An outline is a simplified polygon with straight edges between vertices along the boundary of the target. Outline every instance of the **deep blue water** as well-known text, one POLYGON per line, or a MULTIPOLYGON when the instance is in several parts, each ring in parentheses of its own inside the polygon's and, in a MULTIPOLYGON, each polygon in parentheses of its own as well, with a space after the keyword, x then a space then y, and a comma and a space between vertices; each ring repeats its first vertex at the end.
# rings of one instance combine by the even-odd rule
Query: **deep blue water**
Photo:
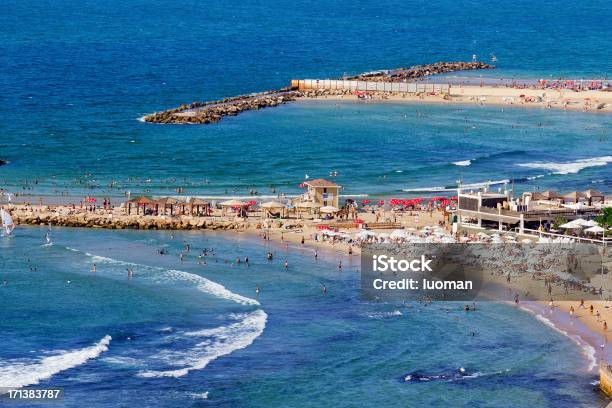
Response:
MULTIPOLYGON (((213 126, 157 126, 137 121, 143 114, 197 100, 205 100, 285 86, 291 78, 316 78, 445 60, 469 60, 474 53, 486 60, 494 52, 500 69, 482 75, 505 77, 609 77, 612 70, 611 28, 612 7, 609 2, 437 2, 382 2, 314 1, 306 2, 16 1, 3 1, 0 17, 0 158, 10 162, 0 168, 0 188, 33 194, 122 195, 124 191, 168 194, 181 185, 189 195, 244 195, 254 186, 262 195, 277 192, 296 193, 305 173, 315 178, 336 170, 345 194, 404 195, 413 196, 443 191, 461 178, 467 184, 508 180, 519 189, 554 188, 563 191, 593 187, 611 193, 611 116, 499 107, 299 103, 228 118, 213 126)), ((0 288, 0 379, 66 387, 66 406, 271 406, 488 406, 571 407, 604 404, 591 389, 586 357, 571 341, 522 312, 502 305, 488 305, 469 317, 444 304, 425 307, 360 302, 358 274, 349 268, 339 275, 332 257, 315 260, 297 250, 284 254, 280 248, 273 264, 263 261, 264 247, 248 239, 205 234, 115 231, 53 230, 54 245, 42 247, 44 229, 18 228, 14 238, 0 240, 0 279, 9 282, 0 288), (459 381, 413 384, 400 381, 407 372, 452 373, 463 366, 476 377, 459 381), (180 263, 177 254, 186 239, 195 251, 214 246, 218 261, 199 266, 193 256, 180 263), (253 263, 248 269, 223 262, 248 255, 253 263), (159 257, 155 250, 166 244, 171 254, 159 257), (125 279, 128 266, 136 271, 134 280, 125 279), (331 288, 327 296, 321 293, 322 283, 331 288), (255 286, 263 288, 256 305, 255 286), (280 267, 287 256, 291 270, 280 267)))
POLYGON ((443 302, 431 305, 364 302, 359 297, 358 259, 346 260, 344 271, 338 272, 334 255, 324 253, 315 261, 311 250, 272 245, 275 261, 266 261, 267 246, 255 237, 232 238, 220 234, 52 229, 53 245, 43 246, 44 228, 22 227, 13 238, 0 240, 1 279, 9 282, 0 288, 2 348, 0 352, 0 382, 65 388, 64 406, 255 406, 404 406, 403 400, 410 406, 496 406, 563 407, 596 406, 604 402, 590 384, 596 375, 587 371, 590 361, 572 341, 534 319, 530 314, 502 304, 483 303, 476 313, 463 313, 461 303, 443 302), (469 377, 418 383, 402 380, 407 373, 453 376, 463 366, 469 377), (181 263, 178 252, 189 242, 191 250, 181 263), (236 258, 249 256, 250 266, 234 264, 236 258), (205 265, 197 262, 203 248, 209 249, 205 265), (127 279, 127 267, 134 269, 134 279, 127 279), (164 246, 168 255, 156 254, 164 246), (290 269, 282 267, 286 258, 290 269))
POLYGON ((500 69, 482 75, 538 78, 562 75, 572 77, 608 77, 612 69, 609 25, 612 9, 607 2, 555 2, 544 5, 526 1, 514 2, 511 8, 500 2, 371 2, 204 2, 22 2, 10 1, 0 15, 0 89, 0 158, 11 161, 0 169, 0 181, 11 190, 46 195, 90 193, 121 196, 125 191, 169 194, 181 185, 187 194, 214 195, 245 195, 254 186, 260 194, 270 194, 272 184, 277 192, 296 193, 305 174, 318 178, 336 170, 347 194, 399 194, 401 190, 451 186, 460 178, 469 183, 514 179, 517 189, 548 188, 598 188, 610 192, 610 116, 517 109, 407 105, 390 107, 344 104, 338 109, 327 103, 294 105, 228 118, 216 126, 159 126, 136 121, 143 114, 197 100, 205 100, 285 86, 291 78, 333 77, 370 70, 447 60, 469 60, 474 53, 485 59, 495 52, 500 69), (600 157, 599 167, 573 166, 569 174, 548 174, 568 171, 562 164, 600 157), (542 171, 517 165, 537 162, 553 163, 542 171), (478 158, 471 166, 459 167, 449 163, 478 158), (530 183, 526 177, 547 176, 530 183), (113 180, 116 188, 105 191, 113 180))

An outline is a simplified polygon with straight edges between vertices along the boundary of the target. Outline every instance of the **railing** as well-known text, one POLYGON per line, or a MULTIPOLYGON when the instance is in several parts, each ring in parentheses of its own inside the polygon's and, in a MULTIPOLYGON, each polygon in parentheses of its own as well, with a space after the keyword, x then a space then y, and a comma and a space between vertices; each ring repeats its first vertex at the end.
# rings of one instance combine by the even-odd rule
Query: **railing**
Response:
POLYGON ((307 89, 349 90, 356 91, 369 91, 399 93, 425 93, 448 94, 450 91, 450 84, 412 83, 375 81, 338 80, 320 79, 322 80, 312 79, 305 79, 303 80, 291 80, 292 87, 302 90, 307 89))
MULTIPOLYGON (((601 239, 597 239, 559 234, 524 228, 523 232, 529 235, 537 235, 541 237, 550 237, 569 238, 576 241, 581 242, 585 242, 590 243, 607 246, 608 244, 612 243, 612 238, 608 238, 604 237, 601 239)), ((517 226, 514 231, 518 233, 519 229, 517 226)))

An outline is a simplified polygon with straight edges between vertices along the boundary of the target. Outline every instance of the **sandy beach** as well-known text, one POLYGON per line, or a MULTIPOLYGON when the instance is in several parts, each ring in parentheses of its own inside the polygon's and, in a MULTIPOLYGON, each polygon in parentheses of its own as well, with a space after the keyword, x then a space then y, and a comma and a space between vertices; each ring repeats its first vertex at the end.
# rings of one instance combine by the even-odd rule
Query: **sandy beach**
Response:
POLYGON ((612 92, 598 91, 580 91, 545 89, 519 88, 487 86, 452 86, 449 96, 437 94, 402 94, 380 93, 372 92, 368 94, 372 97, 365 99, 361 99, 356 95, 328 95, 308 98, 305 100, 354 101, 399 103, 397 102, 444 104, 456 104, 486 106, 491 105, 496 106, 530 108, 551 109, 561 109, 575 111, 606 113, 612 112, 612 92))

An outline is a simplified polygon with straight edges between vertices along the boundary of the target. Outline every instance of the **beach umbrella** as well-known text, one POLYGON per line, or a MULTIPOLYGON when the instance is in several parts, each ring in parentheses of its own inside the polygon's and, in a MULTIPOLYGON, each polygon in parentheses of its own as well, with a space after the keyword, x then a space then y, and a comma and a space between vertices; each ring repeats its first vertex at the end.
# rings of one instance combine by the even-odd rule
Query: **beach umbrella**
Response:
POLYGON ((334 213, 339 212, 339 209, 337 207, 331 206, 323 206, 325 207, 321 207, 319 211, 323 213, 334 213))
POLYGON ((593 220, 589 220, 589 221, 582 222, 581 225, 585 227, 594 227, 598 226, 597 222, 593 220))
POLYGON ((397 229, 390 234, 390 238, 394 238, 395 239, 399 238, 399 239, 403 238, 407 238, 408 236, 407 232, 405 230, 397 229))
POLYGON ((271 201, 269 202, 263 203, 259 206, 262 208, 269 209, 282 208, 286 207, 282 203, 275 201, 271 201))
POLYGON ((249 205, 245 202, 239 200, 233 199, 226 201, 225 201, 219 204, 222 206, 225 207, 241 207, 249 205))
POLYGON ((582 219, 577 219, 561 225, 560 224, 559 228, 568 229, 579 229, 583 227, 584 226, 580 223, 586 221, 582 219))
POLYGON ((378 203, 378 205, 384 205, 385 204, 385 200, 379 200, 378 203))
POLYGON ((584 231, 589 233, 600 234, 606 231, 605 230, 605 229, 599 226, 593 226, 591 227, 584 230, 584 231))

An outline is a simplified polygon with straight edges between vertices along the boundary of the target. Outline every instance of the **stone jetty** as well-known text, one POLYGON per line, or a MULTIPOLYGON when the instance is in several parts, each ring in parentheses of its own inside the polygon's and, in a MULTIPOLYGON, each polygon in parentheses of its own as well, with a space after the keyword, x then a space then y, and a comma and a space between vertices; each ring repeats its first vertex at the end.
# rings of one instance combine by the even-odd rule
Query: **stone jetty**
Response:
MULTIPOLYGON (((205 217, 183 216, 158 216, 126 215, 124 211, 119 209, 111 212, 101 211, 94 212, 82 211, 70 211, 68 207, 58 207, 53 209, 37 206, 16 206, 11 211, 13 219, 17 225, 31 225, 72 227, 118 229, 163 230, 232 230, 237 231, 256 230, 262 228, 262 220, 236 219, 232 217, 205 217)), ((270 228, 282 228, 283 222, 279 220, 267 220, 270 228)), ((302 225, 294 225, 298 227, 302 225)))
POLYGON ((274 91, 268 91, 256 94, 244 95, 211 102, 194 102, 188 105, 182 105, 176 108, 154 113, 144 116, 144 121, 153 123, 172 124, 206 124, 217 123, 225 116, 235 116, 245 111, 277 106, 294 100, 302 96, 300 92, 292 91, 288 89, 282 89, 274 91))
MULTIPOLYGON (((299 98, 318 98, 330 95, 346 95, 352 93, 348 90, 317 89, 305 90, 299 90, 288 88, 238 96, 210 102, 195 102, 167 110, 149 114, 143 117, 144 122, 164 124, 211 124, 219 122, 224 116, 235 116, 246 111, 278 106, 295 100, 299 98)), ((463 70, 490 69, 495 67, 481 62, 437 62, 437 63, 362 74, 349 79, 356 80, 365 80, 375 82, 386 81, 390 82, 411 81, 431 75, 463 70)))
POLYGON ((350 80, 355 80, 381 82, 401 82, 419 79, 432 75, 441 74, 459 71, 489 69, 494 69, 494 66, 481 62, 460 62, 437 62, 432 64, 418 65, 407 68, 399 68, 391 70, 384 70, 371 72, 358 75, 346 79, 350 80))

